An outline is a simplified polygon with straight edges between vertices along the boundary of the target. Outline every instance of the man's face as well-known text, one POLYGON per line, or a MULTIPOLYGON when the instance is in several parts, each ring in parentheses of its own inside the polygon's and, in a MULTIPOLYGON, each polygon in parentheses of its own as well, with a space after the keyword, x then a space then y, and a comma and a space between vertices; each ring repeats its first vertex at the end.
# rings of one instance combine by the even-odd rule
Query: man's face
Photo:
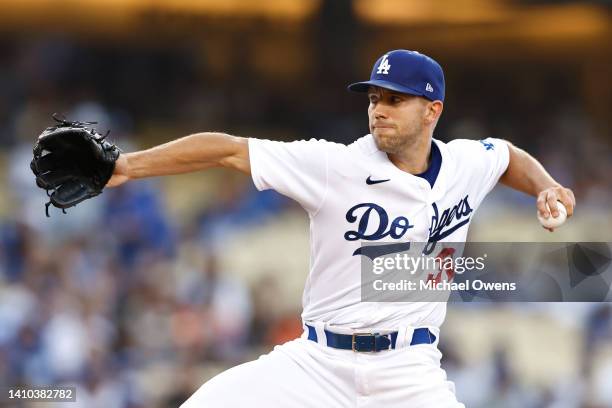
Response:
POLYGON ((426 113, 428 101, 420 97, 371 86, 368 92, 369 104, 368 112, 370 132, 374 137, 379 150, 393 154, 399 153, 405 148, 412 145, 422 136, 425 125, 426 113))

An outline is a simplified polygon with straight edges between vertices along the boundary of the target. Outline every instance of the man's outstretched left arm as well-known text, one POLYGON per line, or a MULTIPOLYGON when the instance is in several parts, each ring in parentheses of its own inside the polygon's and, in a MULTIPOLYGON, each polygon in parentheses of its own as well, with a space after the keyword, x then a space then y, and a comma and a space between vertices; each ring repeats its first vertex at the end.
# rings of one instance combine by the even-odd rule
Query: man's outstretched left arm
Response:
POLYGON ((562 202, 566 208, 568 217, 572 216, 576 202, 573 192, 568 188, 564 187, 552 178, 552 177, 537 160, 525 151, 508 142, 509 152, 509 161, 508 168, 502 176, 499 181, 507 186, 530 195, 537 197, 537 208, 540 214, 545 218, 558 216, 557 200, 562 202), (550 209, 550 214, 546 206, 547 202, 550 209))

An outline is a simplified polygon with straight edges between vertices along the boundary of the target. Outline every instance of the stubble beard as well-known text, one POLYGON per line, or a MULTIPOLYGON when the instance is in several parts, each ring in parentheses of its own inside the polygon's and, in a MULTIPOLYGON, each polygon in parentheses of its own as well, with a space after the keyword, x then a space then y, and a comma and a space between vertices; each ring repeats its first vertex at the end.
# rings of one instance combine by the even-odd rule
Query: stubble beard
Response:
POLYGON ((393 135, 375 136, 375 142, 379 150, 389 154, 399 154, 416 145, 420 139, 422 132, 422 126, 417 125, 415 124, 407 133, 401 134, 397 133, 393 135))

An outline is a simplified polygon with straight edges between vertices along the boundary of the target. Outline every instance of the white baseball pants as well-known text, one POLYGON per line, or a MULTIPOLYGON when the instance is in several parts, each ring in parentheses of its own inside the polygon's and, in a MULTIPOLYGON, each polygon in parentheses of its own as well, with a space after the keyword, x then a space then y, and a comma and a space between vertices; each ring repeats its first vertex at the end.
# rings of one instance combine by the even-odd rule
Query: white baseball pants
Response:
POLYGON ((202 385, 180 408, 241 408, 250 406, 261 407, 301 408, 305 407, 320 408, 382 408, 404 407, 417 408, 466 408, 456 400, 453 382, 447 381, 445 372, 440 366, 441 355, 436 344, 422 344, 373 353, 361 353, 348 350, 339 350, 319 344, 302 337, 275 347, 273 351, 253 361, 239 365, 219 374, 202 385))

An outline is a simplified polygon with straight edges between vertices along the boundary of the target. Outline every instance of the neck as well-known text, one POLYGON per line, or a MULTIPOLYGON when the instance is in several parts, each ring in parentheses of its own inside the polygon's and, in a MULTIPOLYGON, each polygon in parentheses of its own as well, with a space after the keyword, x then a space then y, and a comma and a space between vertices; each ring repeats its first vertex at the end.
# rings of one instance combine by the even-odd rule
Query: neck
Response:
POLYGON ((420 174, 426 171, 428 167, 432 142, 431 137, 424 137, 418 139, 414 144, 407 146, 398 153, 387 153, 389 160, 397 167, 401 170, 411 174, 420 174))

